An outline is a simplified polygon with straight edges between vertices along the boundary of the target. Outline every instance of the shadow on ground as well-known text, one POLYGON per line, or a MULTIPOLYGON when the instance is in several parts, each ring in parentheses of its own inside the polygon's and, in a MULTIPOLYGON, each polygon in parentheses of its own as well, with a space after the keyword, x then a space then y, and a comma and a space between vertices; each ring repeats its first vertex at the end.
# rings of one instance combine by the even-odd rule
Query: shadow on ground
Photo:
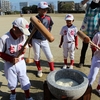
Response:
POLYGON ((92 93, 98 96, 99 98, 100 96, 94 88, 92 91, 92 93))

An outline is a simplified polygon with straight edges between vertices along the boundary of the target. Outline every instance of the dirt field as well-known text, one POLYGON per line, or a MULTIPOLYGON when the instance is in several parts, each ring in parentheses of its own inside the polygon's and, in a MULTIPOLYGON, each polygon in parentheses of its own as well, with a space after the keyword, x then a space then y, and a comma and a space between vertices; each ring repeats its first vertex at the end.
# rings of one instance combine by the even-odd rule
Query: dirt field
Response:
MULTIPOLYGON (((43 69, 43 77, 41 78, 36 77, 37 69, 34 63, 32 64, 27 64, 27 73, 30 79, 31 84, 30 93, 31 91, 31 96, 36 100, 43 100, 43 84, 46 79, 47 76, 49 72, 49 69, 47 61, 45 56, 42 51, 41 54, 41 65, 43 69)), ((50 14, 54 22, 54 25, 51 33, 52 33, 55 38, 55 41, 51 43, 50 44, 51 50, 53 54, 55 62, 55 69, 60 69, 63 65, 63 61, 62 50, 63 49, 58 47, 60 41, 60 37, 59 33, 61 29, 62 26, 66 24, 65 23, 64 18, 65 14, 50 14)), ((86 56, 85 62, 85 66, 81 68, 78 68, 78 66, 80 55, 81 48, 82 44, 82 40, 79 39, 79 49, 75 51, 75 60, 74 69, 81 71, 87 75, 88 75, 90 69, 91 59, 91 51, 89 47, 86 56)), ((4 60, 0 59, 0 100, 9 100, 9 96, 10 92, 7 86, 7 82, 4 75, 3 65, 3 61, 4 60)), ((5 32, 9 31, 9 30, 12 26, 12 24, 11 24, 13 20, 20 16, 21 15, 11 15, 9 16, 0 16, 0 36, 1 36, 6 33, 5 32)), ((97 91, 96 93, 95 89, 98 83, 98 75, 97 78, 95 82, 94 83, 92 88, 93 88, 91 100, 100 100, 100 96, 98 96, 97 91)), ((84 14, 74 14, 75 20, 74 25, 76 25, 80 30, 80 28, 84 14)), ((24 100, 24 93, 22 89, 21 91, 20 84, 18 84, 18 86, 16 90, 17 94, 17 100, 24 100)), ((29 21, 30 21, 30 17, 34 15, 29 14, 31 15, 24 15, 25 18, 29 21)), ((25 55, 25 58, 29 57, 28 56, 28 48, 27 51, 25 55)), ((31 57, 33 57, 33 50, 31 50, 31 57)), ((69 63, 69 60, 68 61, 69 63)), ((99 73, 100 75, 100 72, 99 73)))

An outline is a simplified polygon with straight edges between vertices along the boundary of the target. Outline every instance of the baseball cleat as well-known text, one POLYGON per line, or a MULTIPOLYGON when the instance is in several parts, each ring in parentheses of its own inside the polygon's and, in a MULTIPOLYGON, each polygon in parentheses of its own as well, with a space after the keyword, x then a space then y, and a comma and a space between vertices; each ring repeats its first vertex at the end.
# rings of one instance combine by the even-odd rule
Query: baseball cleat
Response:
POLYGON ((29 98, 25 98, 25 100, 36 100, 31 97, 29 98))
POLYGON ((61 68, 64 69, 68 68, 67 67, 67 65, 65 65, 61 68))
POLYGON ((16 94, 10 94, 10 100, 16 100, 16 94))
POLYGON ((70 64, 69 69, 73 69, 73 65, 71 65, 70 64))
POLYGON ((96 90, 100 97, 100 89, 98 90, 97 88, 96 90))
POLYGON ((38 77, 42 77, 43 75, 42 70, 39 70, 37 74, 38 77))

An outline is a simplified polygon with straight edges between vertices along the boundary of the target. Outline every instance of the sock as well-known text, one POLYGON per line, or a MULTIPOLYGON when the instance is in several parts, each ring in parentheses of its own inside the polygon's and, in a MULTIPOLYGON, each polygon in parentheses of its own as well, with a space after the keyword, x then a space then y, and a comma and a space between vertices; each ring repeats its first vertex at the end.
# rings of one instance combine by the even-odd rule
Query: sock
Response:
POLYGON ((74 64, 74 60, 70 60, 70 65, 73 65, 74 64))
POLYGON ((40 61, 35 61, 35 63, 37 67, 38 70, 42 70, 41 66, 40 65, 40 61))
POLYGON ((98 83, 97 90, 100 90, 100 85, 98 83))
POLYGON ((28 90, 24 90, 25 94, 26 99, 27 98, 30 98, 30 94, 29 89, 28 90))
POLYGON ((64 64, 67 65, 67 59, 64 59, 64 64))
POLYGON ((13 90, 11 90, 11 94, 16 94, 15 89, 13 90))
POLYGON ((54 69, 54 62, 47 62, 49 63, 50 71, 53 71, 54 69))

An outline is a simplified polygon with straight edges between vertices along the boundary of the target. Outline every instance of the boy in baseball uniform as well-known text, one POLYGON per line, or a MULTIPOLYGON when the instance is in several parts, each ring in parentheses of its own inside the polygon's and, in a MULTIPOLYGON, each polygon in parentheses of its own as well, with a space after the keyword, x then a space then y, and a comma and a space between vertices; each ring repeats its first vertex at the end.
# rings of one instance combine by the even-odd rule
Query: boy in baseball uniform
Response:
POLYGON ((25 37, 25 35, 30 35, 30 34, 29 30, 28 32, 29 24, 24 18, 20 17, 13 21, 12 26, 12 27, 9 32, 8 32, 4 35, 1 37, 0 38, 0 56, 4 61, 4 70, 5 76, 8 82, 8 87, 11 91, 10 100, 16 100, 16 94, 15 90, 18 83, 18 79, 21 85, 21 88, 24 90, 25 94, 25 100, 33 100, 32 97, 30 97, 29 89, 31 85, 28 77, 26 73, 26 64, 24 60, 24 57, 25 49, 19 57, 16 56, 20 53, 19 52, 24 44, 26 40, 25 37))
POLYGON ((71 14, 67 14, 65 17, 66 25, 62 27, 61 31, 60 32, 61 38, 59 46, 61 48, 62 45, 63 47, 63 51, 64 63, 65 65, 63 67, 64 69, 68 67, 67 64, 68 52, 70 55, 70 64, 69 68, 72 69, 73 69, 74 59, 75 48, 78 49, 78 42, 77 31, 78 31, 77 27, 73 25, 74 20, 74 16, 71 14))
MULTIPOLYGON (((100 69, 100 50, 99 50, 95 47, 91 45, 92 51, 94 51, 94 55, 92 59, 90 70, 88 77, 89 81, 89 83, 91 86, 96 79, 96 77, 100 69)), ((97 32, 93 38, 92 41, 94 43, 98 46, 100 47, 100 32, 97 32)), ((100 76, 99 74, 99 79, 97 89, 96 89, 100 96, 100 76)))
MULTIPOLYGON (((37 75, 38 77, 42 77, 43 73, 42 74, 42 69, 40 65, 40 57, 41 49, 43 50, 44 54, 45 54, 48 61, 49 67, 50 67, 50 71, 53 71, 54 69, 54 63, 53 56, 50 49, 48 42, 44 35, 41 34, 43 33, 41 33, 37 30, 34 34, 31 41, 29 45, 33 47, 34 55, 34 60, 38 70, 37 75)), ((48 3, 43 1, 39 3, 37 7, 38 9, 38 15, 36 15, 36 16, 46 28, 50 31, 51 31, 53 23, 53 22, 50 16, 47 15, 47 13, 49 6, 48 8, 48 3)), ((29 31, 31 32, 34 27, 34 26, 31 22, 29 26, 29 31)))

